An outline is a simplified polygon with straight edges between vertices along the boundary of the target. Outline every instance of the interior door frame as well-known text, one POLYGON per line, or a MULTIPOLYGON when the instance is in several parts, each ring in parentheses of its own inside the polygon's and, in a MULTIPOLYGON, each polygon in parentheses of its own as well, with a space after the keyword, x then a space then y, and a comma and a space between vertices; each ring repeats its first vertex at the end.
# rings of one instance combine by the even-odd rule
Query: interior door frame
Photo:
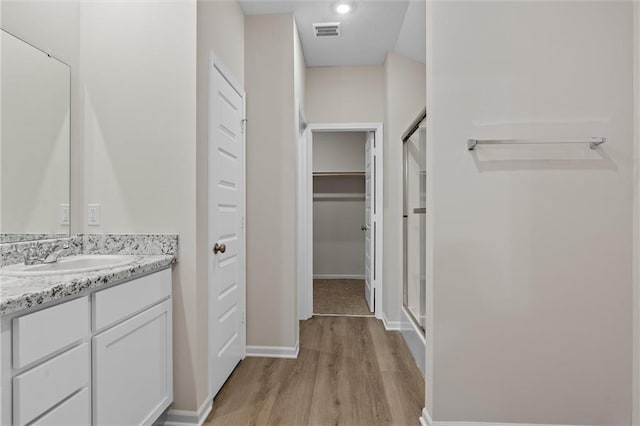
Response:
POLYGON ((375 203, 377 234, 375 248, 376 258, 373 284, 375 293, 375 317, 382 320, 384 315, 382 310, 383 302, 383 231, 384 227, 383 216, 384 199, 383 192, 384 173, 383 168, 384 161, 383 152, 383 123, 310 123, 307 127, 300 141, 297 172, 298 194, 297 200, 298 244, 299 255, 297 260, 298 290, 298 320, 308 320, 313 314, 313 186, 312 182, 313 162, 312 146, 313 140, 313 133, 342 131, 365 132, 371 131, 375 133, 375 153, 376 163, 375 203))
MULTIPOLYGON (((240 183, 242 194, 240 198, 242 219, 241 234, 238 239, 239 245, 241 271, 239 278, 239 285, 241 289, 242 326, 240 337, 243 349, 242 359, 246 358, 246 225, 246 93, 243 87, 218 57, 211 51, 209 57, 208 74, 207 79, 208 83, 207 140, 207 151, 211 144, 209 127, 210 123, 209 115, 211 110, 212 93, 215 87, 213 73, 216 69, 230 85, 242 98, 242 149, 240 183)), ((209 218, 209 212, 212 208, 212 201, 209 186, 210 171, 212 166, 208 159, 207 164, 207 272, 208 299, 207 304, 207 322, 208 330, 212 329, 214 320, 212 300, 213 276, 210 263, 209 218)), ((212 355, 215 350, 214 343, 209 332, 207 332, 208 342, 208 375, 207 380, 209 399, 214 398, 213 391, 212 376, 215 366, 212 361, 212 355)))

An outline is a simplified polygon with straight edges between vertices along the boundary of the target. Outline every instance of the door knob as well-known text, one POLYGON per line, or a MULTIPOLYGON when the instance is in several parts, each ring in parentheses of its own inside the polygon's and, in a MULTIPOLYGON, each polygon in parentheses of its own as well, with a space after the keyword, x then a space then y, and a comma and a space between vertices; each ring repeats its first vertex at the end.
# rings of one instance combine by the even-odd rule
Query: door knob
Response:
POLYGON ((213 250, 214 254, 223 253, 227 252, 226 251, 226 245, 224 244, 220 244, 216 243, 213 248, 213 250))
POLYGON ((361 225, 361 230, 364 231, 368 230, 369 228, 368 226, 364 225, 362 227, 361 225))

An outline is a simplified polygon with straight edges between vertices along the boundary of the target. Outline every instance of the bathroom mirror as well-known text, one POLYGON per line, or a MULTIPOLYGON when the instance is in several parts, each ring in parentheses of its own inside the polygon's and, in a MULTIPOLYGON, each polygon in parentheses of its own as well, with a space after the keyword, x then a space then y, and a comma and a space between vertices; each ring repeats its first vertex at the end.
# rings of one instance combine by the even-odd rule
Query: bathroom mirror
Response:
POLYGON ((70 223, 70 66, 5 31, 0 29, 0 243, 52 238, 69 235, 70 223))

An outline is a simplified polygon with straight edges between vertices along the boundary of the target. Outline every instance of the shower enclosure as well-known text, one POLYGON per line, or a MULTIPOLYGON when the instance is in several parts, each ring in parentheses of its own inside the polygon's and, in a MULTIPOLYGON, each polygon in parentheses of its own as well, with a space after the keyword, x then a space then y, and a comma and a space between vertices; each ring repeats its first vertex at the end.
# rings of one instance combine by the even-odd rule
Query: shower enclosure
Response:
POLYGON ((425 308, 426 302, 425 267, 426 259, 425 248, 427 214, 426 207, 426 134, 425 129, 426 113, 422 111, 403 136, 403 172, 404 176, 403 207, 403 257, 404 261, 402 333, 417 362, 424 372, 425 322, 426 315, 425 308))

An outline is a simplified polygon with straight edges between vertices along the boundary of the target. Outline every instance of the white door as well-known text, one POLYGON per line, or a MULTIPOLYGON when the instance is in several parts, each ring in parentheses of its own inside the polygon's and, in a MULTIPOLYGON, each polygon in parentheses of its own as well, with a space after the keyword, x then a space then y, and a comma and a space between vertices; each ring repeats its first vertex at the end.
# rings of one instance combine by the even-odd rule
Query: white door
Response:
POLYGON ((375 141, 375 132, 369 132, 367 136, 365 151, 365 185, 366 189, 365 200, 365 226, 362 227, 365 234, 365 296, 371 313, 375 311, 375 289, 374 284, 376 267, 375 269, 376 255, 375 251, 376 229, 375 213, 376 205, 375 194, 376 180, 375 141))
POLYGON ((213 58, 209 67, 208 167, 208 236, 209 248, 208 259, 209 275, 209 353, 210 389, 211 395, 216 395, 237 364, 245 357, 246 348, 245 337, 245 286, 244 187, 245 154, 244 145, 244 121, 245 98, 242 90, 213 58))

